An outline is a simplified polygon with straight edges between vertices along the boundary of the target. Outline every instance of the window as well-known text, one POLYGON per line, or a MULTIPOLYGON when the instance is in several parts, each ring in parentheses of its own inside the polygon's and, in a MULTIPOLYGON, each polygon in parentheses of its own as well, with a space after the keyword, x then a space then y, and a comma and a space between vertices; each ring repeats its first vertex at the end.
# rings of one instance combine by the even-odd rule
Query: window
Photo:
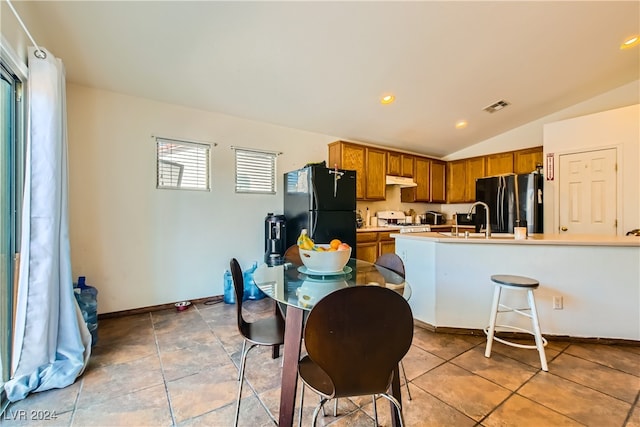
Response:
POLYGON ((276 158, 279 153, 264 151, 231 147, 235 149, 236 177, 236 193, 251 193, 276 194, 276 184, 275 180, 276 172, 276 158))
POLYGON ((157 188, 162 189, 210 190, 209 168, 210 148, 209 144, 189 142, 178 140, 156 137, 157 149, 157 188))

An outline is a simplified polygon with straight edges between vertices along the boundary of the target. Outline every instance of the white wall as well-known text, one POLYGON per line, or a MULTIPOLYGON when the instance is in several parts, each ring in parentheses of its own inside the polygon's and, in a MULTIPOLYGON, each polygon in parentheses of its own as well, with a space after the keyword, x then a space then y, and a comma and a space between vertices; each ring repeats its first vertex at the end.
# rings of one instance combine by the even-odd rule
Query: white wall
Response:
POLYGON ((545 206, 545 232, 557 232, 559 215, 557 207, 559 155, 613 147, 617 148, 618 162, 618 197, 617 201, 618 221, 618 235, 623 234, 632 229, 640 228, 640 105, 634 105, 579 117, 548 124, 544 126, 544 154, 553 153, 555 161, 554 175, 556 180, 545 182, 544 202, 545 206))
POLYGON ((86 275, 88 283, 99 288, 99 313, 118 311, 223 294, 223 275, 231 257, 237 257, 243 267, 249 267, 253 261, 262 261, 264 248, 264 218, 268 212, 282 213, 281 173, 327 158, 327 144, 338 138, 279 127, 69 84, 67 90, 69 157, 69 202, 73 275, 86 275), (219 143, 212 151, 212 188, 210 192, 159 190, 155 189, 155 142, 153 135, 219 143), (230 145, 279 151, 284 153, 278 157, 278 193, 274 195, 236 194, 234 190, 234 153, 230 145))

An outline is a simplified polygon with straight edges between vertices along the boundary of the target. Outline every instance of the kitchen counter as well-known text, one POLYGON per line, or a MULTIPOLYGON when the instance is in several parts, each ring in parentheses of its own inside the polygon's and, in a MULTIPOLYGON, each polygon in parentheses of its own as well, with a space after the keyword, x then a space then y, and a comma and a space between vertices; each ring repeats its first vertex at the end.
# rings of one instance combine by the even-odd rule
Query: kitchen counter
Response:
MULTIPOLYGON (((540 285, 535 294, 539 317, 543 335, 620 339, 640 342, 640 238, 633 236, 581 236, 547 234, 533 235, 524 240, 515 240, 513 236, 495 235, 488 239, 481 237, 451 237, 435 232, 425 233, 394 233, 396 253, 404 260, 407 282, 411 284, 413 294, 410 303, 415 319, 435 327, 481 330, 487 326, 493 293, 492 274, 509 274, 527 276, 539 281, 540 285), (554 309, 554 298, 563 301, 562 309, 554 309)), ((531 327, 517 315, 516 326, 531 327)))
POLYGON ((414 239, 423 239, 442 243, 465 244, 492 244, 525 245, 559 245, 582 246, 625 246, 640 247, 640 237, 636 236, 614 236, 592 235, 548 234, 533 234, 522 240, 515 239, 512 234, 493 233, 491 237, 487 239, 483 233, 470 233, 470 237, 466 238, 463 236, 456 237, 437 232, 428 232, 426 233, 395 233, 390 236, 399 239, 397 238, 414 239))
MULTIPOLYGON (((392 226, 363 226, 362 228, 358 228, 356 232, 393 232, 398 231, 403 227, 399 226, 396 227, 392 226)), ((443 230, 448 230, 454 228, 455 226, 451 224, 443 224, 441 225, 429 225, 430 229, 434 231, 443 230)), ((476 226, 459 226, 459 230, 474 230, 476 226)), ((418 224, 422 226, 426 226, 428 224, 418 224)), ((427 233, 425 233, 414 233, 423 235, 427 233)))

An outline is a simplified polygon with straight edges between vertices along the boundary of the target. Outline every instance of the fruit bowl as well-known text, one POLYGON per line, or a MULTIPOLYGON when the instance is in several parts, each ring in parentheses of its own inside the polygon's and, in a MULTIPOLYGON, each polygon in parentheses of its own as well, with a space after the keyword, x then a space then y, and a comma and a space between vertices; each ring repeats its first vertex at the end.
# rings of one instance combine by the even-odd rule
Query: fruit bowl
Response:
MULTIPOLYGON (((346 250, 326 251, 318 251, 301 249, 299 250, 301 259, 306 268, 313 273, 333 273, 342 271, 349 260, 351 253, 351 248, 346 250)), ((328 244, 319 244, 315 246, 327 249, 330 247, 328 244)))

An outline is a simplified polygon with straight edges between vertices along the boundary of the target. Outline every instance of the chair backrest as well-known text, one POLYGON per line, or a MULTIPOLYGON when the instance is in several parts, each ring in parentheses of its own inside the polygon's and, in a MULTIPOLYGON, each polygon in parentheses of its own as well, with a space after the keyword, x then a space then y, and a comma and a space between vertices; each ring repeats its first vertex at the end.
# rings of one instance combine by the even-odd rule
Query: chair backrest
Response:
POLYGON ((232 258, 230 262, 230 267, 235 293, 236 298, 237 320, 237 325, 240 332, 244 337, 245 333, 246 323, 242 315, 242 305, 244 294, 244 285, 243 272, 236 258, 232 258))
POLYGON ((393 371, 410 348, 413 335, 413 318, 409 304, 401 295, 387 288, 372 286, 354 286, 332 292, 317 303, 309 314, 304 333, 305 345, 309 357, 331 378, 334 388, 333 397, 354 396, 386 392, 391 382, 393 371))
POLYGON ((401 258, 397 254, 393 253, 382 254, 382 255, 376 259, 375 264, 393 271, 404 278, 405 278, 405 271, 404 264, 401 258))
POLYGON ((299 247, 296 243, 288 248, 286 250, 283 257, 285 261, 293 262, 294 263, 298 265, 302 265, 303 264, 300 256, 299 247))

